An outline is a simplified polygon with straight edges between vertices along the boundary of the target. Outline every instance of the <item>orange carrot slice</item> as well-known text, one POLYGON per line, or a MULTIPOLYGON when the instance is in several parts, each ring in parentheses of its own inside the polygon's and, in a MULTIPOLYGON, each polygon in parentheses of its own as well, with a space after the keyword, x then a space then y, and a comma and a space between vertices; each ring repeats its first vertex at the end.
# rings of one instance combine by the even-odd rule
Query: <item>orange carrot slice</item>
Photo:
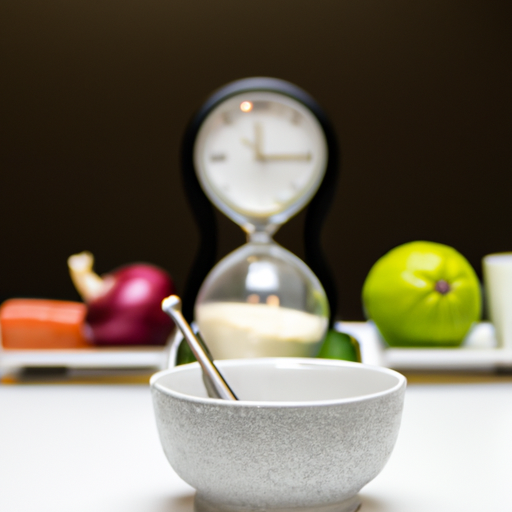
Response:
POLYGON ((68 349, 87 348, 91 347, 86 338, 84 331, 84 320, 87 309, 85 304, 77 302, 39 299, 9 299, 0 306, 0 313, 1 343, 4 349, 68 349))

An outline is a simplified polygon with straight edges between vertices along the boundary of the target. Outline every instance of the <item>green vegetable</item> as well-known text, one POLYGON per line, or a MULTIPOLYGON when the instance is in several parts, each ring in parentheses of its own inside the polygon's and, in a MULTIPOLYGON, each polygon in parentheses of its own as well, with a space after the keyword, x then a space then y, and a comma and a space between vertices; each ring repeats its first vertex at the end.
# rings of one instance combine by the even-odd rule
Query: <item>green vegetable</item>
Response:
POLYGON ((197 361, 191 350, 187 342, 183 340, 180 345, 178 349, 177 361, 176 365, 188 364, 197 361))
POLYGON ((339 332, 332 329, 328 331, 323 344, 317 356, 318 358, 333 359, 338 359, 357 362, 361 361, 358 341, 351 336, 345 333, 339 332))

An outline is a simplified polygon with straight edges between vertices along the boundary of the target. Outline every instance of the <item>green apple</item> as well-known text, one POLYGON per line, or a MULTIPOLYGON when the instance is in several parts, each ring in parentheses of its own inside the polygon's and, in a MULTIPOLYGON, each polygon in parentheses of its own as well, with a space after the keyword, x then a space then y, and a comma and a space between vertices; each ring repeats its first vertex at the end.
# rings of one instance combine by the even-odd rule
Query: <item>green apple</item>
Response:
POLYGON ((367 317, 373 321, 386 341, 391 346, 459 346, 473 323, 480 319, 481 311, 481 291, 478 277, 468 261, 461 254, 451 247, 441 244, 423 241, 415 241, 396 247, 379 259, 371 269, 364 283, 362 295, 363 303, 367 317))

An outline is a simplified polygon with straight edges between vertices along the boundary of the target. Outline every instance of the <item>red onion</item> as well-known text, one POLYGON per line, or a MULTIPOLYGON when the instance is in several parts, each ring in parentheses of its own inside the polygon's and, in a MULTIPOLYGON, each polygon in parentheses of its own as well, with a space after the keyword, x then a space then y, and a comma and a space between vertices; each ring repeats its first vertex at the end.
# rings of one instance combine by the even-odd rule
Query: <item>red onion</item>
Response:
POLYGON ((100 277, 92 271, 94 259, 90 253, 83 253, 69 257, 68 263, 74 284, 86 303, 88 310, 85 321, 88 336, 95 345, 164 345, 173 329, 173 322, 161 309, 161 303, 164 298, 175 293, 174 283, 167 272, 153 265, 141 263, 127 265, 100 277))

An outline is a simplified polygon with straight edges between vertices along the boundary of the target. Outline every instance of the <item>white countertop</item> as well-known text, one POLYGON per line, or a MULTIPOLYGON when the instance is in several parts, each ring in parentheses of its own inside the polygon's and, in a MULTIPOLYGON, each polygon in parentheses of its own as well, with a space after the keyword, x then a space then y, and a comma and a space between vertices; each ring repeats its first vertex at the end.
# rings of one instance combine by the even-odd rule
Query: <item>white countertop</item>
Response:
MULTIPOLYGON (((11 385, 0 387, 0 511, 5 512, 192 512, 194 491, 175 474, 168 464, 161 449, 154 421, 149 388, 145 386, 11 385)), ((508 381, 468 384, 413 384, 408 387, 401 431, 394 453, 382 473, 361 491, 363 506, 360 512, 455 512, 512 511, 512 382, 508 381)))

